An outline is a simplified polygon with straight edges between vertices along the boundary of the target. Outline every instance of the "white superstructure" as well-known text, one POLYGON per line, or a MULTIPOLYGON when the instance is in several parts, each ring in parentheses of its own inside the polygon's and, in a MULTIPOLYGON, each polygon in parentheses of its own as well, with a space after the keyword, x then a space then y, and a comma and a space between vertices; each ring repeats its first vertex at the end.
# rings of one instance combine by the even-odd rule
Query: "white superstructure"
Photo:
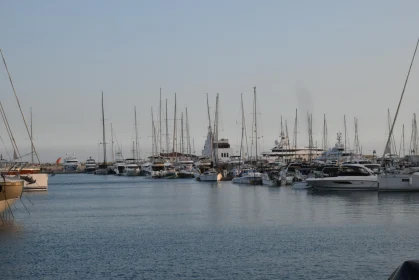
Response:
POLYGON ((74 153, 71 155, 70 155, 67 153, 63 164, 65 172, 66 171, 76 171, 80 169, 81 165, 81 164, 77 158, 76 157, 74 153))
POLYGON ((323 149, 315 147, 293 147, 290 143, 289 138, 282 134, 279 142, 277 139, 275 142, 275 147, 271 149, 271 152, 262 152, 263 157, 270 162, 276 161, 284 163, 289 163, 293 161, 308 161, 310 158, 313 159, 319 156, 323 153, 323 149))

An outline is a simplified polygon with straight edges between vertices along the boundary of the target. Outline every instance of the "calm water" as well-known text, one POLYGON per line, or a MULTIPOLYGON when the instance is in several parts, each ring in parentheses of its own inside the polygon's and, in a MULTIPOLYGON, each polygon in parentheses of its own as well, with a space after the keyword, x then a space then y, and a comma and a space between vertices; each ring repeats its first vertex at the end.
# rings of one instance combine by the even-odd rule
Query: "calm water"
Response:
POLYGON ((288 187, 272 188, 257 186, 238 186, 225 181, 217 184, 195 182, 191 180, 156 180, 110 176, 106 177, 90 175, 57 175, 50 178, 50 187, 48 193, 25 193, 33 204, 23 199, 30 212, 29 216, 21 202, 16 203, 14 225, 0 229, 0 263, 1 279, 106 279, 110 278, 129 279, 386 279, 395 268, 405 260, 419 258, 419 246, 417 239, 419 232, 419 194, 335 193, 313 193, 303 190, 295 191, 288 187))

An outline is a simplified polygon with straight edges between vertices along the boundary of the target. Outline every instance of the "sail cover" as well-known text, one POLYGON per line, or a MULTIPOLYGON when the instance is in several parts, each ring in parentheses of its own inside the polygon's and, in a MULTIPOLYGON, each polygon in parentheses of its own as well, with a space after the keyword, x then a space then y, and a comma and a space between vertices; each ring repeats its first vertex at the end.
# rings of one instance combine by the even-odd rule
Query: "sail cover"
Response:
POLYGON ((411 261, 406 261, 395 270, 388 279, 389 280, 402 280, 419 279, 419 260, 409 260, 411 261))

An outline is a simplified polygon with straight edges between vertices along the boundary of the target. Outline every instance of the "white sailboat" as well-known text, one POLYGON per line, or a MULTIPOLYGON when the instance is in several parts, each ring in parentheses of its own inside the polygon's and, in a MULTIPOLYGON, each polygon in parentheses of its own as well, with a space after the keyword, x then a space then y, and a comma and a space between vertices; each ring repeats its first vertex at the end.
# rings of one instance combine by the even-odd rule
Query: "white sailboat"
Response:
MULTIPOLYGON (((215 167, 217 166, 218 143, 218 109, 219 94, 217 94, 216 101, 216 106, 215 119, 214 128, 215 132, 213 135, 211 124, 210 113, 209 109, 208 94, 207 95, 207 105, 209 122, 208 133, 208 137, 210 141, 210 146, 212 150, 211 155, 211 159, 215 167), (215 146, 213 143, 217 143, 215 146)), ((206 170, 199 175, 198 179, 201 181, 211 181, 213 182, 220 181, 222 177, 222 174, 218 172, 215 168, 211 168, 212 169, 206 170)))
MULTIPOLYGON (((419 172, 416 172, 412 174, 394 174, 388 173, 380 174, 378 178, 379 187, 378 191, 419 191, 419 172)), ((396 121, 401 104, 412 67, 418 47, 419 43, 419 39, 418 39, 408 72, 406 78, 397 109, 393 122, 390 128, 388 137, 384 153, 382 159, 384 160, 386 154, 391 146, 390 145, 393 136, 393 132, 396 121)))

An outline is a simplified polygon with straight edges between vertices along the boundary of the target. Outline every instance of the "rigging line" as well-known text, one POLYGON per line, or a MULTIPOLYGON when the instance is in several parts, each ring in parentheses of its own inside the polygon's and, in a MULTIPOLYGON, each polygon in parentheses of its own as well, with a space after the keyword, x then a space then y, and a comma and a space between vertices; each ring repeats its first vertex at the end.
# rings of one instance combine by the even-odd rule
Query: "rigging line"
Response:
MULTIPOLYGON (((418 39, 413 56, 406 78, 401 95, 397 108, 396 113, 394 118, 393 123, 391 127, 391 132, 390 130, 389 136, 387 140, 386 147, 388 146, 390 141, 398 114, 401 104, 405 91, 406 87, 409 77, 411 70, 415 57, 419 43, 419 37, 418 39)), ((384 159, 385 154, 385 150, 382 158, 384 159)))
POLYGON ((6 127, 6 129, 9 135, 10 140, 14 150, 16 151, 19 157, 20 157, 20 153, 16 142, 15 140, 12 132, 8 122, 7 117, 4 110, 1 101, 0 104, 0 112, 1 114, 6 127))
POLYGON ((0 139, 3 144, 4 147, 7 155, 10 161, 11 161, 11 159, 10 155, 7 150, 7 148, 4 142, 2 137, 0 135, 0 139))
POLYGON ((21 202, 28 213, 30 216, 30 213, 28 209, 24 203, 22 199, 22 195, 20 198, 20 200, 21 202))
POLYGON ((10 74, 4 57, 1 49, 0 48, 0 53, 2 57, 7 73, 13 90, 15 96, 21 113, 22 118, 24 122, 28 135, 30 138, 31 144, 33 148, 33 150, 35 154, 39 164, 40 164, 40 160, 38 156, 38 154, 35 148, 32 137, 31 136, 27 123, 22 110, 17 94, 10 74))

